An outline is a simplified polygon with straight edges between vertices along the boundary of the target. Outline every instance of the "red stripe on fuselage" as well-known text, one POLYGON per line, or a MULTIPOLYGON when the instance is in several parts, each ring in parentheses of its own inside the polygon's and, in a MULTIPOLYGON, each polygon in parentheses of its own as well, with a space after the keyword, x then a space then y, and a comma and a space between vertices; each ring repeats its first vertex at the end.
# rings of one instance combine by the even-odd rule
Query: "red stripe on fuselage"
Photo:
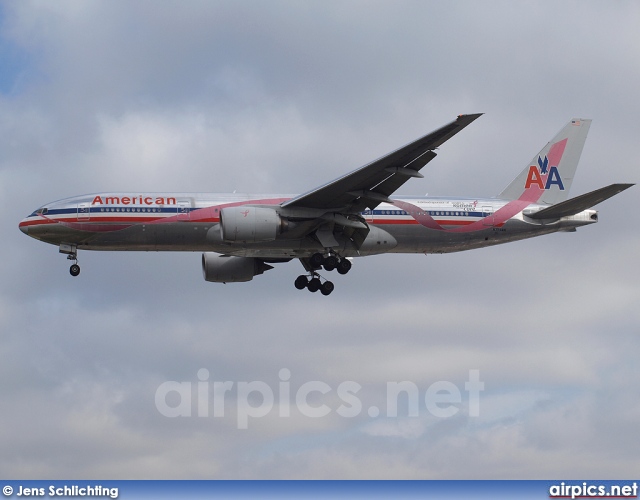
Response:
POLYGON ((19 227, 23 227, 39 225, 51 224, 55 224, 58 222, 55 220, 42 219, 38 219, 36 220, 22 221, 19 223, 19 227))

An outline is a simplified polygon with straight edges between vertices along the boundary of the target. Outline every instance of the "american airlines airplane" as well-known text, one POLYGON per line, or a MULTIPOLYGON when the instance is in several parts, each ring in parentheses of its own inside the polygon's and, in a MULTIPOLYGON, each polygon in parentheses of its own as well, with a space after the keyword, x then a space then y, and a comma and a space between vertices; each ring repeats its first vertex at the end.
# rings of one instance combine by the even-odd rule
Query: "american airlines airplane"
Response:
POLYGON ((299 259, 307 272, 295 279, 295 287, 329 296, 335 286, 318 271, 349 273, 352 258, 385 253, 445 253, 479 248, 560 231, 568 231, 597 222, 598 213, 590 208, 628 188, 634 184, 615 184, 569 199, 568 195, 591 122, 586 119, 573 119, 548 143, 501 193, 491 198, 391 197, 409 179, 423 177, 419 170, 436 157, 435 150, 482 114, 459 115, 456 120, 354 171, 300 195, 263 195, 184 193, 100 193, 69 198, 43 205, 19 223, 20 230, 31 237, 55 245, 74 262, 69 269, 72 276, 79 275, 78 250, 149 251, 201 251, 204 280, 214 282, 246 282, 272 268, 274 264, 299 259))

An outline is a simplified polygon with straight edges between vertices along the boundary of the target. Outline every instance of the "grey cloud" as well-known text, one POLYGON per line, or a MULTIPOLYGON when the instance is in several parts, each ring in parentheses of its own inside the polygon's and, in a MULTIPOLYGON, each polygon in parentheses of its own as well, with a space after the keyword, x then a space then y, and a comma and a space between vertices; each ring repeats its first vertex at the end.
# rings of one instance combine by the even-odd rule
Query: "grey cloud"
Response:
POLYGON ((403 193, 484 196, 498 192, 569 118, 578 115, 594 119, 573 191, 576 195, 612 182, 636 181, 635 100, 637 7, 545 2, 515 6, 507 2, 441 4, 437 3, 195 3, 105 2, 45 4, 22 2, 6 6, 1 39, 32 55, 26 73, 13 93, 0 96, 0 230, 4 236, 0 275, 1 470, 6 477, 345 478, 463 478, 619 477, 637 470, 639 461, 632 423, 637 420, 638 278, 638 231, 633 227, 634 194, 631 190, 601 205, 600 224, 577 231, 461 254, 423 256, 388 255, 357 260, 349 277, 336 277, 337 292, 326 298, 296 291, 291 284, 303 268, 296 262, 282 265, 247 284, 215 285, 202 281, 198 254, 81 253, 82 275, 73 281, 57 248, 24 238, 16 223, 42 203, 76 194, 110 189, 303 192, 367 162, 467 111, 488 113, 440 150, 424 180, 408 183, 403 193), (334 387, 348 379, 363 385, 363 404, 382 404, 386 381, 413 380, 423 392, 432 381, 449 380, 462 388, 469 369, 480 369, 487 409, 476 421, 462 411, 452 419, 371 419, 364 412, 353 420, 267 417, 253 421, 248 430, 238 430, 232 408, 224 418, 164 418, 154 407, 154 392, 165 380, 196 382, 199 368, 208 368, 212 381, 264 381, 276 389, 280 368, 290 368, 292 388, 319 379, 334 387))

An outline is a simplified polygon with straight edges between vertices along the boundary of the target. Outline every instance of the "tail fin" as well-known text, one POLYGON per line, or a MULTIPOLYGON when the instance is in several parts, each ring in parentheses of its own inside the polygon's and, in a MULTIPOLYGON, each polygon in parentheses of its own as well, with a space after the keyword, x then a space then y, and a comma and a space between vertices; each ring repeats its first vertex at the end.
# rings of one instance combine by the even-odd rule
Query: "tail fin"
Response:
POLYGON ((513 200, 526 198, 528 201, 552 205, 567 200, 570 189, 591 122, 591 119, 581 119, 575 118, 570 121, 532 160, 513 182, 506 187, 497 197, 501 199, 513 200))

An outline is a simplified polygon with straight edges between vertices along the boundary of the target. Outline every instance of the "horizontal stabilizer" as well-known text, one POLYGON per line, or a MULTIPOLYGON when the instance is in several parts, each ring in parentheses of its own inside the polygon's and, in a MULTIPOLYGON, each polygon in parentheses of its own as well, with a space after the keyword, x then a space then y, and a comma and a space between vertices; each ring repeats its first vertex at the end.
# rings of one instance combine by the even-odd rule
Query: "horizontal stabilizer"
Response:
POLYGON ((612 184, 612 185, 587 193, 549 207, 528 216, 533 219, 554 219, 574 215, 592 207, 610 198, 634 185, 635 184, 612 184))

